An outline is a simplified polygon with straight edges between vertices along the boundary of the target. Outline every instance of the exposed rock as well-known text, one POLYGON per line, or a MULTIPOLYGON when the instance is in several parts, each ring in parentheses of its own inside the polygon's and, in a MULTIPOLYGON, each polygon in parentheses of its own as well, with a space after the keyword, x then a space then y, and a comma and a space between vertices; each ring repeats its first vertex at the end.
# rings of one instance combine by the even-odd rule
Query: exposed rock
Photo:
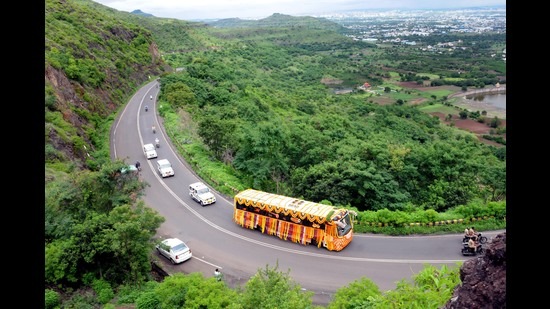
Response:
POLYGON ((487 308, 502 309, 506 308, 506 232, 496 236, 487 246, 483 255, 465 261, 460 270, 460 278, 462 283, 455 288, 452 298, 441 309, 464 309, 462 308, 474 309, 487 308))

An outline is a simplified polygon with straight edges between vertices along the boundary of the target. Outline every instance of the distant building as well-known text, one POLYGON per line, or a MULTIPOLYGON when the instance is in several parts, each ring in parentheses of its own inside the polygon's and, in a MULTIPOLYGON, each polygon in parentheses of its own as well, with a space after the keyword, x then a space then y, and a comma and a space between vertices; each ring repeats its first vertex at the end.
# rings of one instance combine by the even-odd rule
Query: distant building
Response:
POLYGON ((365 90, 365 91, 371 87, 371 85, 367 82, 365 82, 365 83, 357 87, 357 89, 361 90, 365 90))

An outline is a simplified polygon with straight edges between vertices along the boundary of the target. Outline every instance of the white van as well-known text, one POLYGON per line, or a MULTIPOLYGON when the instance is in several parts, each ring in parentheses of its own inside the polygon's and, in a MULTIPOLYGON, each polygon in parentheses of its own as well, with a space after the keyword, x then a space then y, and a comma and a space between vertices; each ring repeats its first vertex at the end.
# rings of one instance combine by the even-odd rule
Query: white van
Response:
POLYGON ((205 184, 201 182, 195 182, 197 183, 190 184, 189 187, 189 196, 193 199, 198 202, 203 206, 215 203, 216 202, 216 198, 213 194, 205 184))
POLYGON ((143 145, 143 150, 144 154, 147 159, 156 158, 157 158, 157 153, 154 145, 150 143, 148 144, 143 145))
POLYGON ((157 169, 161 177, 166 178, 164 177, 174 176, 174 171, 172 167, 170 162, 166 159, 160 159, 162 160, 157 160, 157 169))

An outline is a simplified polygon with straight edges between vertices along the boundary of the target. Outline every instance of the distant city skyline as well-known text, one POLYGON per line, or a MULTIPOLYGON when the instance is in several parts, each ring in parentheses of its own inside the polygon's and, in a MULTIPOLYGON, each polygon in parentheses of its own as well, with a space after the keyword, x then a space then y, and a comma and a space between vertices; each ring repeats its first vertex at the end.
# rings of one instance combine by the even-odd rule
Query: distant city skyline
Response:
POLYGON ((170 18, 185 20, 221 19, 228 18, 255 19, 264 18, 276 13, 295 16, 309 16, 360 10, 395 10, 400 9, 404 10, 423 9, 456 9, 473 7, 500 6, 506 6, 506 0, 462 0, 458 1, 444 0, 234 0, 201 0, 197 1, 185 0, 93 0, 93 1, 120 11, 130 12, 137 10, 154 15, 155 17, 170 18))

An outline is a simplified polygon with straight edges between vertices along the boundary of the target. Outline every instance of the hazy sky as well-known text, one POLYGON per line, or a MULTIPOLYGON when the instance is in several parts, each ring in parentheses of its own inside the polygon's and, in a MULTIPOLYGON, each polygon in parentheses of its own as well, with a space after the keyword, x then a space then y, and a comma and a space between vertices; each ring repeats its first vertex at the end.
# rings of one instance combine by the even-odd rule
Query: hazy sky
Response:
POLYGON ((459 8, 479 6, 486 6, 505 5, 507 0, 151 0, 92 0, 120 11, 131 12, 138 9, 144 12, 159 17, 173 18, 185 20, 214 19, 231 18, 238 17, 242 19, 249 19, 264 18, 276 13, 298 16, 309 15, 320 15, 324 13, 330 13, 354 10, 385 9, 434 9, 459 8))

